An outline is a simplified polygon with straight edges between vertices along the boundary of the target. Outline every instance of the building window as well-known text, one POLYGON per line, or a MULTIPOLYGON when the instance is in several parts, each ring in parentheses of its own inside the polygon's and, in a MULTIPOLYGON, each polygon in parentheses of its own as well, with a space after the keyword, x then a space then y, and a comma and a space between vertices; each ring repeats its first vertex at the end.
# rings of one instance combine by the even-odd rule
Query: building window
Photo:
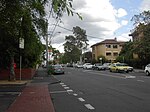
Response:
POLYGON ((114 52, 113 55, 114 56, 118 56, 118 52, 114 52))
POLYGON ((95 51, 95 47, 92 47, 92 50, 95 51))
POLYGON ((107 52, 106 55, 107 56, 111 56, 111 52, 107 52))
POLYGON ((113 48, 118 48, 118 45, 113 45, 113 48))
POLYGON ((107 48, 111 48, 111 45, 107 44, 106 47, 107 48))

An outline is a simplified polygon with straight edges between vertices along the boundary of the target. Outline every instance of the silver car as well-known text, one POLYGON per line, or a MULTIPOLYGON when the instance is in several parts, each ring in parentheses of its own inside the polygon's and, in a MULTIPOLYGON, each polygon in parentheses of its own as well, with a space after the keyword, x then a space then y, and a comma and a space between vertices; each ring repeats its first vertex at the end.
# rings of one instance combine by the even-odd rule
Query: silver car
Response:
POLYGON ((53 74, 64 74, 65 72, 64 67, 62 67, 62 65, 57 64, 59 65, 55 65, 51 66, 53 67, 53 74))

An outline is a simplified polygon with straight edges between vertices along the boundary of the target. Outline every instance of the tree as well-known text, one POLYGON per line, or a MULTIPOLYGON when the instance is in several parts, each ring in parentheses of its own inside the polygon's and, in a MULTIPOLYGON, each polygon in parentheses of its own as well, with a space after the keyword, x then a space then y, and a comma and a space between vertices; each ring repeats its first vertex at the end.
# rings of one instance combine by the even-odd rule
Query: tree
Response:
MULTIPOLYGON (((67 11, 68 15, 72 14, 72 16, 75 12, 72 6, 72 1, 68 0, 17 0, 1 0, 0 3, 0 16, 1 14, 0 23, 0 52, 0 68, 6 68, 10 67, 10 74, 12 78, 12 79, 9 80, 14 80, 15 78, 14 69, 13 65, 14 61, 18 63, 17 65, 19 65, 19 53, 23 54, 22 55, 23 59, 23 63, 22 63, 24 67, 34 67, 35 65, 38 61, 40 57, 40 55, 43 49, 40 39, 41 36, 45 36, 47 33, 47 28, 48 24, 46 19, 45 18, 46 15, 45 10, 45 5, 49 3, 51 3, 51 9, 60 17, 63 12, 67 11), (23 38, 25 41, 25 47, 20 53, 19 51, 19 38, 23 38)), ((82 18, 78 13, 76 13, 79 17, 79 18, 83 19, 82 18)))
POLYGON ((79 59, 80 54, 80 50, 78 48, 76 44, 76 38, 74 36, 70 35, 68 36, 66 36, 65 41, 66 39, 66 43, 64 45, 64 50, 65 52, 64 57, 66 58, 67 62, 71 63, 69 62, 73 63, 71 62, 77 62, 79 59))
POLYGON ((0 34, 1 38, 0 45, 1 46, 0 53, 0 62, 2 62, 0 65, 1 68, 6 68, 10 67, 10 80, 14 80, 15 78, 14 68, 13 66, 14 61, 17 62, 18 62, 19 52, 19 38, 24 38, 25 40, 25 48, 22 53, 23 57, 23 65, 30 67, 33 67, 39 58, 39 56, 41 48, 41 43, 39 40, 39 34, 38 32, 42 33, 46 31, 46 22, 44 18, 45 13, 44 11, 43 0, 39 1, 30 1, 26 0, 22 1, 16 0, 2 0, 0 3, 2 7, 0 9, 0 16, 1 14, 0 23, 0 34))
POLYGON ((134 15, 131 20, 132 21, 134 21, 134 25, 138 26, 140 24, 149 24, 150 22, 150 10, 146 11, 144 11, 141 13, 137 15, 134 15))
POLYGON ((139 59, 141 60, 141 64, 144 65, 148 64, 149 62, 150 64, 150 59, 149 61, 150 55, 150 51, 149 53, 150 49, 150 32, 149 34, 150 28, 150 24, 149 24, 145 25, 145 26, 143 30, 143 36, 141 40, 135 43, 136 48, 135 46, 134 51, 137 55, 138 54, 139 59))
POLYGON ((83 57, 82 58, 84 59, 81 59, 85 61, 83 62, 92 62, 92 52, 90 51, 83 53, 83 57))
POLYGON ((138 56, 141 63, 141 65, 145 65, 150 62, 149 60, 150 56, 150 52, 149 54, 150 48, 150 32, 149 34, 150 28, 150 10, 146 11, 145 11, 141 13, 138 15, 134 15, 132 19, 137 26, 136 27, 136 31, 134 31, 138 34, 142 34, 142 36, 140 40, 135 42, 134 45, 134 54, 135 52, 138 56))
POLYGON ((83 58, 81 57, 82 55, 82 50, 86 49, 88 44, 87 41, 88 41, 86 33, 86 31, 82 29, 78 26, 74 27, 73 28, 73 32, 74 36, 71 35, 67 36, 66 37, 66 43, 64 45, 65 54, 64 56, 70 60, 67 60, 71 62, 75 62, 79 61, 79 59, 83 58))

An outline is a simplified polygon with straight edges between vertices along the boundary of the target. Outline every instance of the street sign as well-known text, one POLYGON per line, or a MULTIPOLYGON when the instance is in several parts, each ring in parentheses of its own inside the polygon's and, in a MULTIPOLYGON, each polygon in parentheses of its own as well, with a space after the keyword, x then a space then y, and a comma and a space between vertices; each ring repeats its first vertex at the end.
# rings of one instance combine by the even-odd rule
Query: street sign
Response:
POLYGON ((19 38, 19 47, 20 49, 24 49, 24 39, 23 38, 19 38))

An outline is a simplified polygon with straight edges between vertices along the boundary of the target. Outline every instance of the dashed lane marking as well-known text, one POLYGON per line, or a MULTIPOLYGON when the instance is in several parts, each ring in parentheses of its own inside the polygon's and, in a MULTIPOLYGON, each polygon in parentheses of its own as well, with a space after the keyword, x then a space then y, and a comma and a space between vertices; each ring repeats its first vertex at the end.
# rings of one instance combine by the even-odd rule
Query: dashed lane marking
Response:
POLYGON ((83 102, 86 101, 82 98, 78 98, 79 101, 83 102))
POLYGON ((59 83, 62 85, 64 85, 64 83, 59 83))
POLYGON ((73 90, 67 90, 67 92, 73 92, 73 90))
POLYGON ((62 87, 66 87, 68 85, 62 85, 62 87))
POLYGON ((92 110, 96 109, 91 105, 89 104, 85 104, 85 108, 86 107, 91 110, 92 110))
POLYGON ((69 89, 69 87, 64 87, 64 89, 69 89))
POLYGON ((136 80, 139 82, 145 82, 142 80, 136 80))
POLYGON ((125 76, 125 78, 136 78, 136 76, 125 76))
POLYGON ((77 96, 79 95, 75 93, 72 95, 77 96))

